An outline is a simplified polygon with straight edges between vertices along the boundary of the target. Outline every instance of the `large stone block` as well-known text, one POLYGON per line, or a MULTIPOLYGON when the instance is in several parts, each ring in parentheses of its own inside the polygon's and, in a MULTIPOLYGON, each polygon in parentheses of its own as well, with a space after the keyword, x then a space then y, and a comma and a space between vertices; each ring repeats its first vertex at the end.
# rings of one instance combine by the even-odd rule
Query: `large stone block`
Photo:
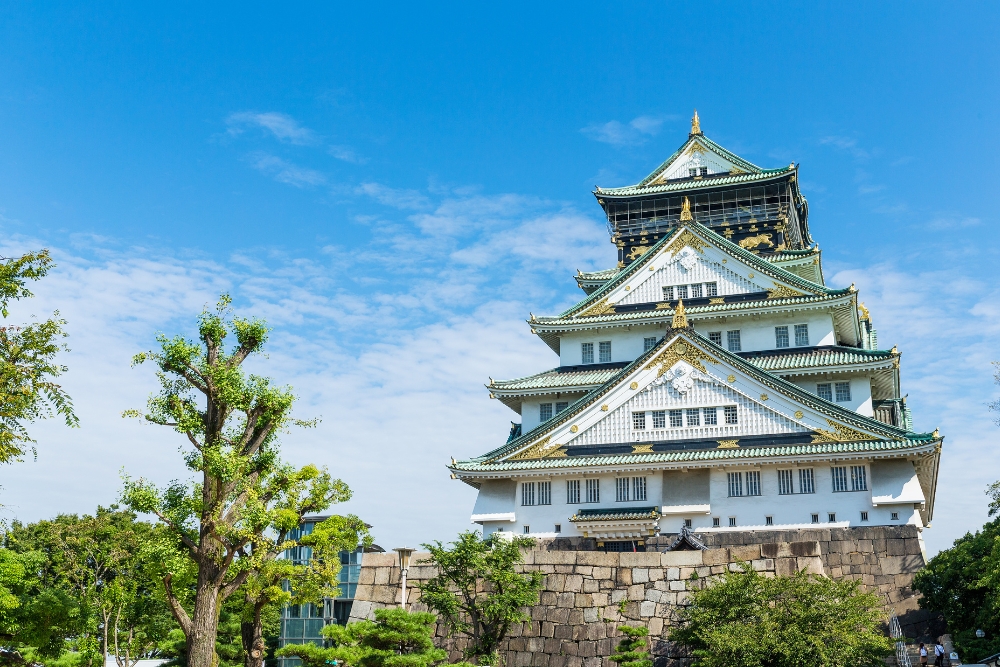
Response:
POLYGON ((703 561, 703 565, 718 565, 727 564, 730 560, 728 548, 713 548, 702 551, 703 561))
POLYGON ((587 552, 565 551, 546 551, 535 553, 535 564, 562 565, 577 565, 577 554, 587 552))
POLYGON ((888 556, 881 559, 882 570, 882 574, 889 575, 895 575, 903 573, 914 573, 920 569, 924 564, 922 556, 916 555, 899 555, 897 556, 888 556))
POLYGON ((730 548, 730 554, 731 560, 736 560, 750 562, 757 559, 760 559, 762 551, 760 545, 746 545, 744 546, 738 546, 730 548))
MULTIPOLYGON (((645 583, 649 581, 649 568, 633 568, 632 573, 632 580, 634 584, 645 583)), ((656 559, 659 561, 659 558, 656 559)))
POLYGON ((398 567, 399 563, 397 554, 392 551, 387 553, 366 553, 362 555, 362 568, 369 567, 398 567))
MULTIPOLYGON (((585 565, 605 567, 615 567, 619 565, 619 553, 610 553, 590 551, 581 551, 577 553, 577 565, 585 565)), ((595 578, 600 576, 595 573, 595 578)))
POLYGON ((570 592, 583 592, 583 582, 584 580, 582 575, 575 574, 566 575, 564 590, 570 592))
MULTIPOLYGON (((612 571, 611 567, 603 566, 594 566, 593 568, 592 575, 594 579, 610 579, 612 576, 612 571)), ((581 558, 588 554, 584 553, 580 553, 581 558)), ((614 555, 612 554, 601 554, 604 555, 614 555)))
POLYGON ((796 559, 797 561, 797 567, 799 571, 803 570, 810 574, 825 575, 822 559, 819 557, 800 557, 796 559))
POLYGON ((620 563, 622 567, 656 567, 660 565, 660 554, 657 552, 625 552, 620 554, 620 563))
POLYGON ((659 554, 660 561, 657 565, 664 567, 697 566, 703 565, 703 554, 706 552, 699 550, 681 551, 666 552, 659 554))
POLYGON ((639 606, 640 608, 640 616, 645 617, 651 617, 654 615, 656 608, 656 603, 651 601, 642 601, 639 606))

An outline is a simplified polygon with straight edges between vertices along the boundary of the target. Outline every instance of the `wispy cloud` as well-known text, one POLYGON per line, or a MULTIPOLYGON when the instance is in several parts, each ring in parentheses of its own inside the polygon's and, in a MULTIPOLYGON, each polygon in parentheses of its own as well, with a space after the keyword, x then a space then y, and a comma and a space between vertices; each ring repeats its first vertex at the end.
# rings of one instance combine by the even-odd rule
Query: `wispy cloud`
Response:
POLYGON ((228 133, 234 136, 241 134, 248 128, 255 128, 262 129, 283 142, 299 145, 311 145, 317 143, 318 138, 313 131, 299 124, 295 119, 288 115, 280 112, 255 112, 245 111, 231 114, 227 119, 228 133))
POLYGON ((250 161, 254 168, 274 178, 274 180, 301 188, 309 186, 316 186, 326 182, 326 177, 318 171, 296 165, 276 156, 264 153, 255 153, 250 156, 250 161))
POLYGON ((819 139, 819 144, 830 146, 848 153, 858 160, 867 160, 872 156, 871 152, 860 147, 856 139, 850 137, 831 135, 819 139))
POLYGON ((983 221, 977 217, 947 216, 938 216, 929 221, 926 226, 928 229, 937 230, 951 230, 979 226, 983 221))
POLYGON ((619 147, 640 144, 658 133, 665 119, 664 117, 644 116, 639 116, 625 124, 615 120, 590 125, 581 129, 581 132, 593 140, 619 147))
POLYGON ((383 204, 397 209, 408 210, 428 208, 430 202, 426 195, 418 191, 410 189, 398 189, 372 182, 367 182, 355 187, 355 193, 368 196, 383 204))
POLYGON ((367 159, 361 157, 353 150, 345 146, 333 145, 330 145, 327 150, 328 154, 339 160, 351 163, 360 164, 367 162, 367 159))

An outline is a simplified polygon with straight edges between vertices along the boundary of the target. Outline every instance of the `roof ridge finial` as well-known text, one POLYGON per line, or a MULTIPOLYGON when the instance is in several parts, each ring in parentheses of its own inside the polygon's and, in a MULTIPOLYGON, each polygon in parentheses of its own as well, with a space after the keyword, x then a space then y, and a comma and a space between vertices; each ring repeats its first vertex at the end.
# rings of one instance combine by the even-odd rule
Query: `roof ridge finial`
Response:
POLYGON ((682 299, 679 298, 677 307, 675 311, 671 325, 672 329, 683 329, 688 327, 688 324, 682 299))
POLYGON ((699 135, 703 135, 702 131, 700 127, 700 121, 698 113, 695 108, 694 113, 691 122, 691 129, 690 136, 699 135))
POLYGON ((680 221, 692 221, 693 219, 691 212, 689 199, 685 196, 683 203, 682 210, 680 216, 680 221))

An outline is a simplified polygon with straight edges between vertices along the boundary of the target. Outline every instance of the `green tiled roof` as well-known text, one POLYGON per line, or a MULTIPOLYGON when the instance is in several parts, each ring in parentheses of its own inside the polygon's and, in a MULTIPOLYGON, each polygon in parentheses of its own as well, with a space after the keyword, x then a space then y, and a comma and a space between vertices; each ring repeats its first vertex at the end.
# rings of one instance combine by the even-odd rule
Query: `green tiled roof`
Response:
POLYGON ((630 508, 588 509, 581 509, 569 520, 575 522, 621 520, 653 518, 657 518, 661 515, 656 507, 636 507, 630 508))
POLYGON ((832 346, 799 352, 782 354, 778 353, 754 355, 742 355, 746 361, 763 370, 770 371, 777 371, 804 368, 851 365, 890 361, 896 357, 891 351, 881 350, 868 350, 838 346, 832 346))
POLYGON ((615 276, 621 269, 615 267, 613 268, 590 272, 581 272, 576 275, 577 280, 606 280, 615 276))
POLYGON ((603 384, 620 372, 621 367, 565 372, 560 372, 558 368, 551 369, 528 377, 502 381, 494 381, 488 388, 504 391, 521 390, 530 390, 554 388, 581 387, 588 388, 603 384))

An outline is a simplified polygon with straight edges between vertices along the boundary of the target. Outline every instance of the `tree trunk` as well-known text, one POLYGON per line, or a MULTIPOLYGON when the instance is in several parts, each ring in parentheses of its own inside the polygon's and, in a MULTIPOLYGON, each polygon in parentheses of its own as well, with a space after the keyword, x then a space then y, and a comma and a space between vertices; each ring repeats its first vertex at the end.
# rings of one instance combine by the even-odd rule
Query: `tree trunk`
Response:
POLYGON ((187 667, 217 667, 218 661, 215 648, 220 611, 220 588, 214 581, 217 575, 216 569, 203 562, 200 566, 194 608, 190 630, 186 637, 187 649, 187 667))
POLYGON ((266 647, 262 632, 262 605, 254 603, 254 613, 252 621, 241 621, 241 634, 244 653, 244 667, 263 667, 266 650, 266 647))

